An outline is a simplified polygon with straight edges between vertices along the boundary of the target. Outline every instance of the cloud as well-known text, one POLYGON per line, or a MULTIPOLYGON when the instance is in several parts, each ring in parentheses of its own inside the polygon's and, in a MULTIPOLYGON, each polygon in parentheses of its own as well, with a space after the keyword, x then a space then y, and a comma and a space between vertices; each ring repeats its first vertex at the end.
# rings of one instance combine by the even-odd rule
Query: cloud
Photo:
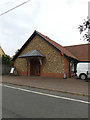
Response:
MULTIPOLYGON (((84 18, 85 19, 87 17, 88 13, 88 0, 31 0, 31 1, 20 7, 0 17, 0 34, 2 34, 1 37, 1 44, 5 52, 11 56, 14 55, 15 51, 21 47, 24 43, 30 36, 33 32, 35 30, 37 30, 43 34, 50 37, 52 39, 62 45, 70 45, 84 43, 86 42, 80 41, 80 35, 78 29, 77 29, 79 24, 81 24, 84 18)), ((13 2, 10 0, 6 4, 6 0, 3 0, 2 3, 4 5, 0 6, 0 10, 1 12, 6 11, 6 10, 16 6, 17 5, 25 1, 26 0, 18 0, 18 2, 15 0, 13 2)))

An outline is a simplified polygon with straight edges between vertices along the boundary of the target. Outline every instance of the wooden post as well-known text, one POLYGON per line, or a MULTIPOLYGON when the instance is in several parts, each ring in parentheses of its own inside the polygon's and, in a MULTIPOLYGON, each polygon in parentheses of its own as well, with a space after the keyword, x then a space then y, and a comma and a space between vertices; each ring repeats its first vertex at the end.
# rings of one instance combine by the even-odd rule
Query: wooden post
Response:
POLYGON ((28 76, 30 76, 30 63, 29 61, 28 70, 28 76))
POLYGON ((27 77, 28 75, 28 60, 27 62, 27 77))
POLYGON ((71 77, 71 71, 70 64, 71 60, 69 58, 69 77, 71 77))
POLYGON ((28 75, 28 58, 26 58, 27 64, 27 77, 28 75))

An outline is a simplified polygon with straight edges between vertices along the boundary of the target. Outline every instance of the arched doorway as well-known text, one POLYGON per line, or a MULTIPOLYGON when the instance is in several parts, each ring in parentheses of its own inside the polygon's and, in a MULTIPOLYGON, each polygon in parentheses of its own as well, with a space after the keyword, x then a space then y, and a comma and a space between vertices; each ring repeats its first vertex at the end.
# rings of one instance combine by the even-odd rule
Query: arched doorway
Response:
POLYGON ((39 59, 31 59, 30 62, 30 75, 35 75, 40 76, 40 68, 41 68, 39 59))

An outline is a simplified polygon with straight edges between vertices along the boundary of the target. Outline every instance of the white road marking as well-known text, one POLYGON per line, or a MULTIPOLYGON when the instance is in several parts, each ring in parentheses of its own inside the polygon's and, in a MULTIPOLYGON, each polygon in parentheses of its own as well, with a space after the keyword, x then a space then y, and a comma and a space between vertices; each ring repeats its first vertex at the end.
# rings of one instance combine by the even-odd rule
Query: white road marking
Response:
POLYGON ((14 87, 6 85, 1 85, 0 83, 0 86, 4 86, 5 87, 14 89, 26 92, 37 94, 51 97, 61 99, 72 101, 83 103, 90 104, 90 102, 76 99, 69 98, 67 97, 63 97, 50 94, 39 92, 25 89, 21 88, 14 87))

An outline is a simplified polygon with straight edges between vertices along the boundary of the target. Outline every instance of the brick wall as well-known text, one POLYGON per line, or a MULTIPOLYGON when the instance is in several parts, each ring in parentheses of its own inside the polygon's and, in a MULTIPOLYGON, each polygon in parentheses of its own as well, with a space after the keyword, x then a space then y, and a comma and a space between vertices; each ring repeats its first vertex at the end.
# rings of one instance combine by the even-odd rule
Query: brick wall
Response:
MULTIPOLYGON (((26 53, 35 49, 38 49, 41 53, 45 55, 46 57, 43 61, 43 65, 41 67, 41 76, 56 77, 63 77, 64 71, 66 71, 68 76, 68 61, 64 56, 61 56, 59 51, 58 51, 52 46, 47 42, 43 40, 43 39, 38 36, 35 36, 31 42, 26 47, 22 52, 20 55, 22 55, 26 53)), ((27 64, 26 59, 22 58, 17 58, 14 63, 15 66, 18 72, 19 73, 21 74, 19 75, 26 75, 27 71, 27 64)))

